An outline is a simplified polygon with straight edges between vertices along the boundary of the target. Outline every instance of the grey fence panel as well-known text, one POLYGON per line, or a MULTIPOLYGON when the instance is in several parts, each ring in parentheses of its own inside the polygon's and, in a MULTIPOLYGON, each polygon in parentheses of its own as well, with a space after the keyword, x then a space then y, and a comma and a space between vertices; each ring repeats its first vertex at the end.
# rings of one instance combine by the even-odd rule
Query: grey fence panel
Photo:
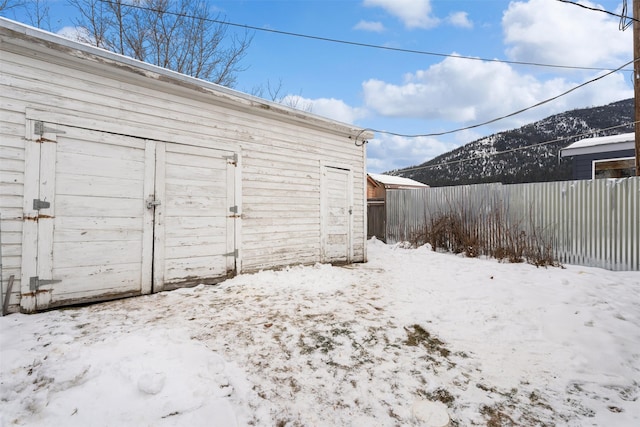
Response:
POLYGON ((517 232, 533 246, 543 244, 563 263, 598 267, 614 270, 640 270, 640 177, 509 185, 493 184, 467 185, 463 186, 388 191, 386 203, 386 238, 388 243, 403 241, 421 241, 437 223, 437 219, 452 213, 462 219, 468 231, 493 247, 498 247, 517 232))

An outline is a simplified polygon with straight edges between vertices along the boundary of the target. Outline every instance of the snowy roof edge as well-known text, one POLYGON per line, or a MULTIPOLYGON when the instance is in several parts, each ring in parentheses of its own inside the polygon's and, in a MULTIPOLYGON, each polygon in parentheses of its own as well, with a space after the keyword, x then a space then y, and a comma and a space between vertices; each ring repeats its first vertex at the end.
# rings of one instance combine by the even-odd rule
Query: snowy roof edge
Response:
POLYGON ((428 185, 419 182, 408 178, 382 174, 368 173, 371 178, 385 185, 394 185, 416 187, 428 187, 428 185))
POLYGON ((635 133, 625 133, 623 134, 613 135, 600 137, 588 138, 577 141, 560 150, 562 157, 608 152, 624 150, 630 149, 634 149, 635 137, 635 133))
POLYGON ((70 49, 74 49, 107 60, 123 64, 185 83, 191 84, 208 90, 213 94, 222 94, 248 106, 261 106, 263 110, 267 107, 270 111, 301 120, 307 123, 311 120, 317 125, 329 125, 342 132, 356 136, 365 140, 374 138, 374 133, 368 129, 293 108, 214 83, 164 68, 104 49, 69 39, 54 33, 43 30, 0 16, 0 28, 16 32, 25 36, 70 49))

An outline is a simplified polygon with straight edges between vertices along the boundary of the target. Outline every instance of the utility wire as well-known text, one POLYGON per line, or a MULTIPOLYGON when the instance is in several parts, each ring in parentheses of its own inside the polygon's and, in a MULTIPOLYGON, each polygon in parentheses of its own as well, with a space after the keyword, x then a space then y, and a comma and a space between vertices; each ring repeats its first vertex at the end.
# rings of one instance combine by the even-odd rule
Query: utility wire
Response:
POLYGON ((480 155, 463 159, 456 160, 438 163, 433 165, 428 165, 406 168, 400 169, 399 172, 410 172, 425 169, 433 169, 442 166, 457 164, 479 159, 486 158, 509 153, 518 151, 537 147, 581 137, 597 133, 637 124, 639 122, 633 121, 602 129, 594 130, 571 136, 558 138, 556 139, 519 147, 507 150, 490 153, 484 155, 480 155))
POLYGON ((358 137, 364 132, 369 131, 407 138, 441 136, 459 132, 476 128, 502 120, 522 113, 555 100, 589 84, 593 83, 618 71, 640 59, 638 59, 629 61, 616 69, 588 81, 582 83, 564 92, 530 106, 502 116, 483 122, 447 131, 421 134, 405 134, 369 128, 362 129, 355 139, 355 143, 359 146, 365 143, 366 141, 358 144, 358 137))
POLYGON ((557 1, 570 4, 589 10, 605 13, 618 18, 627 19, 636 22, 640 22, 640 20, 637 19, 626 15, 627 14, 618 14, 606 10, 588 6, 568 0, 555 0, 557 1))
MULTIPOLYGON (((204 18, 186 14, 156 9, 134 4, 127 4, 122 6, 149 11, 165 13, 180 17, 194 19, 200 19, 209 22, 251 30, 314 40, 369 48, 407 53, 441 57, 453 58, 477 61, 502 63, 514 65, 521 65, 552 68, 580 70, 603 71, 610 71, 612 68, 589 67, 575 66, 556 64, 550 64, 522 61, 515 61, 468 56, 399 48, 371 44, 298 33, 277 30, 259 27, 243 24, 239 24, 217 19, 204 18)), ((97 0, 104 3, 115 4, 114 0, 97 0)))
MULTIPOLYGON (((423 51, 396 48, 342 40, 263 28, 214 19, 204 18, 186 14, 151 8, 134 4, 126 4, 127 7, 156 12, 160 12, 191 19, 198 19, 219 24, 254 30, 310 39, 371 48, 435 56, 456 58, 488 62, 495 62, 511 64, 558 68, 603 71, 608 71, 607 73, 576 86, 560 94, 542 101, 531 106, 485 122, 443 132, 423 134, 405 134, 368 128, 362 129, 354 140, 357 146, 365 143, 358 144, 358 138, 363 132, 370 131, 408 138, 419 137, 441 136, 462 131, 476 128, 508 118, 550 102, 568 94, 580 88, 621 70, 636 61, 633 60, 615 69, 605 68, 571 66, 552 64, 546 64, 531 62, 500 60, 423 51)), ((625 16, 616 14, 605 10, 589 7, 566 0, 556 0, 561 2, 573 4, 585 8, 607 13, 617 17, 625 18, 625 16)), ((111 0, 98 0, 103 3, 121 5, 111 0)))

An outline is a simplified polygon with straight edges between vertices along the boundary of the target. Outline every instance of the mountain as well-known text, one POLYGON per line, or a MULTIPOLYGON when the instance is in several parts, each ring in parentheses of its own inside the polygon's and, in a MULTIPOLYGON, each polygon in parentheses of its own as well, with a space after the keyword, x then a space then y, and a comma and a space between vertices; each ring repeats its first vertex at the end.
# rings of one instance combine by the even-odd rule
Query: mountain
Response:
POLYGON ((572 175, 571 158, 559 158, 559 150, 574 142, 587 137, 602 136, 633 132, 635 127, 631 124, 606 131, 599 130, 634 122, 634 100, 632 98, 603 106, 573 110, 555 115, 517 129, 497 133, 472 142, 420 165, 388 172, 388 174, 410 178, 434 186, 460 185, 491 182, 516 183, 571 180, 572 175), (541 143, 559 139, 561 141, 535 146, 541 143), (523 150, 509 151, 525 146, 533 146, 523 150), (496 155, 490 154, 504 151, 508 152, 496 155), (591 132, 590 135, 575 137, 591 132), (458 162, 463 159, 471 159, 463 162, 458 162))

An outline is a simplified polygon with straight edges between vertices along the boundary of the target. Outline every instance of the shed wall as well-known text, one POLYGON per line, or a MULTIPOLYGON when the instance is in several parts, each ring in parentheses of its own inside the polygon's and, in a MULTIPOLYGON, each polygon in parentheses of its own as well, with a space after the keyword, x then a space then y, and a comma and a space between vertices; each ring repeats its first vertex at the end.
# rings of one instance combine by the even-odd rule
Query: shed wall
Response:
POLYGON ((177 84, 166 79, 76 52, 60 57, 60 52, 41 45, 35 46, 36 52, 27 52, 25 41, 12 41, 6 30, 0 30, 2 54, 0 81, 0 162, 0 205, 2 244, 3 296, 8 277, 13 274, 16 280, 9 300, 14 309, 19 302, 22 233, 23 229, 23 200, 25 176, 35 172, 25 169, 25 127, 29 114, 44 121, 93 130, 230 151, 239 153, 238 166, 241 172, 241 189, 236 198, 242 216, 237 225, 238 271, 244 272, 290 264, 319 262, 320 258, 321 213, 320 208, 320 184, 321 162, 327 160, 348 166, 352 173, 353 224, 353 262, 365 261, 365 193, 364 148, 355 146, 345 133, 330 127, 308 126, 284 113, 273 114, 268 104, 234 100, 227 96, 177 84))

